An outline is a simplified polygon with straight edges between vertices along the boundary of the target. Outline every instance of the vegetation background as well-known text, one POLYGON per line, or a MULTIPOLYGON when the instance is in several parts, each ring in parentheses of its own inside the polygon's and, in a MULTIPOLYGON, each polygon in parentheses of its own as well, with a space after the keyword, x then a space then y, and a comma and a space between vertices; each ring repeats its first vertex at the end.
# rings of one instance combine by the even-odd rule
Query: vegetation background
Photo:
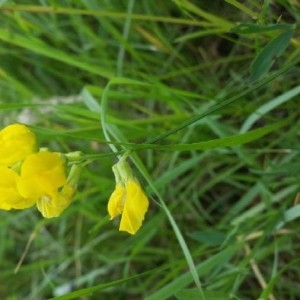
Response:
POLYGON ((65 153, 80 150, 89 163, 82 172, 78 192, 72 204, 59 218, 43 219, 35 208, 19 211, 0 211, 0 299, 144 299, 151 300, 174 299, 299 299, 300 258, 299 215, 300 160, 299 151, 299 109, 300 5, 298 0, 239 1, 235 0, 217 1, 185 0, 162 1, 134 0, 122 1, 70 0, 10 1, 0 0, 0 112, 2 125, 18 122, 28 124, 36 134, 41 146, 65 153), (133 149, 130 160, 150 199, 150 207, 142 227, 134 237, 118 231, 118 220, 109 221, 106 205, 115 183, 111 167, 116 161, 116 153, 111 152, 105 130, 118 151, 133 149))

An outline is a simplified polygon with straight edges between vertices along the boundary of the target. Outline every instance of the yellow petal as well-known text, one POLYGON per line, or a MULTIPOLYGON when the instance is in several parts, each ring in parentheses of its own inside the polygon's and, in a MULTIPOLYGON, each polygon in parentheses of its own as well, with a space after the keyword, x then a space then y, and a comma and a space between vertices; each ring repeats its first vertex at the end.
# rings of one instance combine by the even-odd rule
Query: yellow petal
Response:
POLYGON ((17 173, 10 169, 2 166, 0 166, 0 179, 1 177, 0 186, 0 209, 8 210, 13 209, 22 209, 30 207, 34 205, 35 201, 32 199, 26 199, 20 195, 17 189, 17 181, 19 177, 17 173))
POLYGON ((75 193, 75 189, 71 186, 67 184, 66 184, 61 191, 53 195, 45 195, 37 200, 37 207, 38 209, 45 218, 49 218, 58 217, 71 203, 73 199, 73 197, 75 193))
POLYGON ((0 142, 1 146, 0 151, 0 165, 7 166, 11 166, 21 160, 25 159, 28 155, 32 153, 36 150, 37 146, 35 135, 24 125, 18 124, 13 124, 6 127, 0 131, 0 142))
POLYGON ((62 187, 66 182, 66 178, 64 165, 63 161, 58 153, 44 152, 38 152, 30 155, 26 158, 21 167, 20 178, 18 182, 18 187, 20 194, 24 197, 33 197, 37 199, 47 195, 52 197, 56 194, 58 189, 62 187))
POLYGON ((112 193, 108 202, 108 210, 110 217, 110 219, 112 219, 121 214, 123 210, 124 203, 125 197, 125 189, 123 185, 119 184, 117 184, 113 193, 112 193))
POLYGON ((35 200, 38 209, 45 218, 50 218, 59 216, 71 202, 75 191, 72 187, 67 184, 66 172, 64 161, 59 153, 54 153, 47 151, 35 153, 28 156, 24 161, 21 167, 20 177, 17 186, 20 193, 23 197, 32 198, 35 200))
POLYGON ((141 187, 138 181, 134 179, 130 179, 126 184, 125 189, 126 187, 126 197, 125 201, 119 229, 121 231, 126 231, 131 234, 135 234, 141 226, 144 219, 145 213, 147 212, 149 204, 147 197, 141 187))
POLYGON ((36 180, 37 175, 32 177, 24 178, 23 177, 19 177, 17 181, 17 187, 19 192, 21 196, 27 198, 31 198, 35 199, 35 201, 44 194, 44 190, 40 185, 38 180, 36 180))
POLYGON ((21 170, 21 177, 27 178, 33 176, 41 176, 41 178, 48 178, 52 185, 58 187, 63 186, 66 180, 65 169, 64 162, 59 153, 54 153, 47 151, 43 151, 45 152, 40 152, 29 155, 23 163, 21 170))

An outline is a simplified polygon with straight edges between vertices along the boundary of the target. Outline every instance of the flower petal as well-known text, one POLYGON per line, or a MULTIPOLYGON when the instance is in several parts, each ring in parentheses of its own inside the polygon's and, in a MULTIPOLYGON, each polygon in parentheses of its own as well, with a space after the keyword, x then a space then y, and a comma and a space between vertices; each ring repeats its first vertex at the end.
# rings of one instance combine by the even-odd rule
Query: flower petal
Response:
POLYGON ((147 212, 149 204, 147 197, 141 187, 138 181, 134 179, 130 179, 126 184, 125 189, 126 187, 126 198, 122 215, 119 230, 122 231, 126 231, 131 234, 135 234, 141 226, 144 219, 145 213, 147 212))
POLYGON ((37 207, 38 209, 45 218, 50 218, 59 216, 71 203, 76 190, 75 188, 68 184, 66 184, 60 192, 58 192, 54 195, 46 195, 37 200, 37 207))
POLYGON ((18 187, 21 194, 25 197, 29 197, 31 196, 39 198, 45 195, 51 195, 56 193, 57 189, 63 186, 66 182, 66 178, 64 165, 62 159, 58 153, 52 153, 47 151, 32 154, 27 157, 21 166, 20 179, 18 183, 18 187))
POLYGON ((37 144, 35 136, 25 125, 17 124, 13 124, 6 127, 0 131, 0 142, 1 146, 0 151, 0 165, 7 166, 11 166, 21 160, 25 159, 27 156, 35 151, 37 147, 37 144))
POLYGON ((30 207, 34 205, 35 201, 31 199, 26 199, 20 195, 17 189, 17 181, 19 177, 17 173, 10 169, 2 166, 0 166, 0 179, 1 177, 0 186, 0 209, 8 210, 13 209, 22 209, 30 207))
POLYGON ((51 197, 46 195, 37 200, 37 208, 45 218, 49 218, 58 217, 65 209, 68 205, 65 205, 65 202, 63 198, 60 204, 61 197, 58 193, 55 198, 51 198, 51 197))
POLYGON ((34 199, 38 209, 45 218, 50 218, 59 216, 66 207, 71 203, 75 190, 73 187, 67 184, 65 165, 62 156, 58 153, 54 153, 47 151, 35 153, 28 156, 23 163, 21 167, 21 173, 20 178, 18 181, 18 189, 21 195, 25 197, 34 199))
POLYGON ((125 197, 126 192, 124 186, 121 184, 117 184, 113 193, 112 193, 108 202, 108 210, 110 217, 110 219, 112 219, 121 214, 123 210, 125 197))
POLYGON ((42 176, 39 178, 47 178, 51 182, 53 186, 58 187, 63 186, 66 180, 64 161, 59 153, 54 153, 47 151, 35 153, 28 156, 22 165, 21 172, 21 176, 24 178, 35 176, 42 176))

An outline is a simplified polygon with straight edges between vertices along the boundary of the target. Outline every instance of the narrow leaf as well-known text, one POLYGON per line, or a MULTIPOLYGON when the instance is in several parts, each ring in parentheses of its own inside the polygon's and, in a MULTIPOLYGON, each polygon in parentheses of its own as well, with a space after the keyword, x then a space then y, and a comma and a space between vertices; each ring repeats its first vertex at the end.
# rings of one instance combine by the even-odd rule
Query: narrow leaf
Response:
POLYGON ((295 32, 291 29, 284 32, 269 42, 256 57, 252 63, 251 68, 251 73, 250 80, 255 81, 259 79, 263 75, 269 71, 273 64, 276 58, 283 54, 289 43, 294 33, 295 32))
MULTIPOLYGON (((178 300, 199 300, 199 293, 198 289, 192 288, 194 289, 188 289, 182 290, 176 293, 175 295, 178 300)), ((211 300, 218 300, 222 299, 223 300, 227 300, 231 298, 226 294, 226 293, 218 291, 208 290, 204 290, 203 292, 206 299, 211 300)))
POLYGON ((268 134, 279 129, 287 124, 287 121, 283 121, 274 124, 257 129, 245 133, 223 138, 206 141, 200 142, 199 143, 168 145, 146 144, 134 144, 134 149, 152 149, 159 150, 178 151, 201 150, 206 150, 218 148, 229 147, 240 145, 251 142, 258 139, 263 137, 268 134))
POLYGON ((12 44, 29 50, 36 53, 47 57, 64 63, 75 67, 79 69, 87 71, 91 73, 96 74, 105 78, 111 78, 113 75, 107 71, 99 67, 85 62, 78 58, 59 50, 52 47, 46 44, 35 38, 22 36, 0 28, 0 40, 7 42, 12 44))
POLYGON ((243 23, 231 29, 232 32, 239 34, 251 34, 267 32, 279 30, 291 30, 292 28, 293 27, 289 24, 284 23, 272 24, 265 25, 259 24, 243 23))
POLYGON ((285 211, 283 218, 283 221, 279 222, 276 227, 276 229, 280 229, 282 227, 287 223, 296 219, 300 217, 300 205, 296 205, 292 207, 285 211))
MULTIPOLYGON (((191 273, 187 272, 178 277, 171 282, 147 297, 146 296, 145 300, 160 300, 169 299, 175 293, 180 291, 187 286, 192 283, 193 279, 191 273)), ((239 246, 238 245, 231 247, 229 247, 210 257, 205 261, 197 266, 197 271, 200 276, 206 273, 216 267, 220 268, 222 265, 226 265, 233 255, 237 250, 239 246)), ((198 299, 202 299, 199 296, 198 299)), ((206 299, 209 300, 209 298, 206 299)))

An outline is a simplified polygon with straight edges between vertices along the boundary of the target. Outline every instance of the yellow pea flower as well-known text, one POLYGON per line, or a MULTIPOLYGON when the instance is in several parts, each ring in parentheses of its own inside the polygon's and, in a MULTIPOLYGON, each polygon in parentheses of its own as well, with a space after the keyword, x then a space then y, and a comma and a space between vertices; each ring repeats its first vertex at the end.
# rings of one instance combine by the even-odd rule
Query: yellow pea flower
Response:
POLYGON ((144 219, 145 214, 148 209, 149 203, 148 199, 140 185, 138 181, 133 175, 130 167, 128 163, 121 159, 118 163, 113 166, 113 171, 115 175, 116 181, 116 186, 114 191, 110 197, 108 204, 108 212, 111 219, 112 219, 121 214, 121 219, 119 229, 121 231, 125 231, 131 234, 135 234, 141 226, 144 219))
POLYGON ((30 207, 35 204, 34 200, 30 199, 23 198, 19 193, 17 187, 17 182, 20 176, 16 172, 11 169, 7 167, 0 166, 0 179, 1 177, 0 186, 0 209, 6 210, 17 209, 22 209, 30 207))
POLYGON ((72 186, 69 186, 67 182, 65 163, 63 157, 58 153, 54 153, 47 151, 42 151, 42 152, 31 154, 25 159, 21 167, 20 176, 17 185, 20 195, 25 198, 30 199, 36 203, 38 209, 45 218, 50 218, 59 216, 66 207, 68 207, 72 200, 73 195, 75 191, 72 186))
POLYGON ((23 160, 30 154, 36 151, 37 147, 37 144, 35 136, 25 125, 19 124, 13 124, 6 127, 0 131, 0 165, 5 166, 12 166, 19 161, 23 160))
POLYGON ((122 214, 125 201, 126 194, 126 190, 122 183, 117 183, 115 189, 111 195, 108 204, 108 211, 111 219, 112 219, 121 214, 122 214))

